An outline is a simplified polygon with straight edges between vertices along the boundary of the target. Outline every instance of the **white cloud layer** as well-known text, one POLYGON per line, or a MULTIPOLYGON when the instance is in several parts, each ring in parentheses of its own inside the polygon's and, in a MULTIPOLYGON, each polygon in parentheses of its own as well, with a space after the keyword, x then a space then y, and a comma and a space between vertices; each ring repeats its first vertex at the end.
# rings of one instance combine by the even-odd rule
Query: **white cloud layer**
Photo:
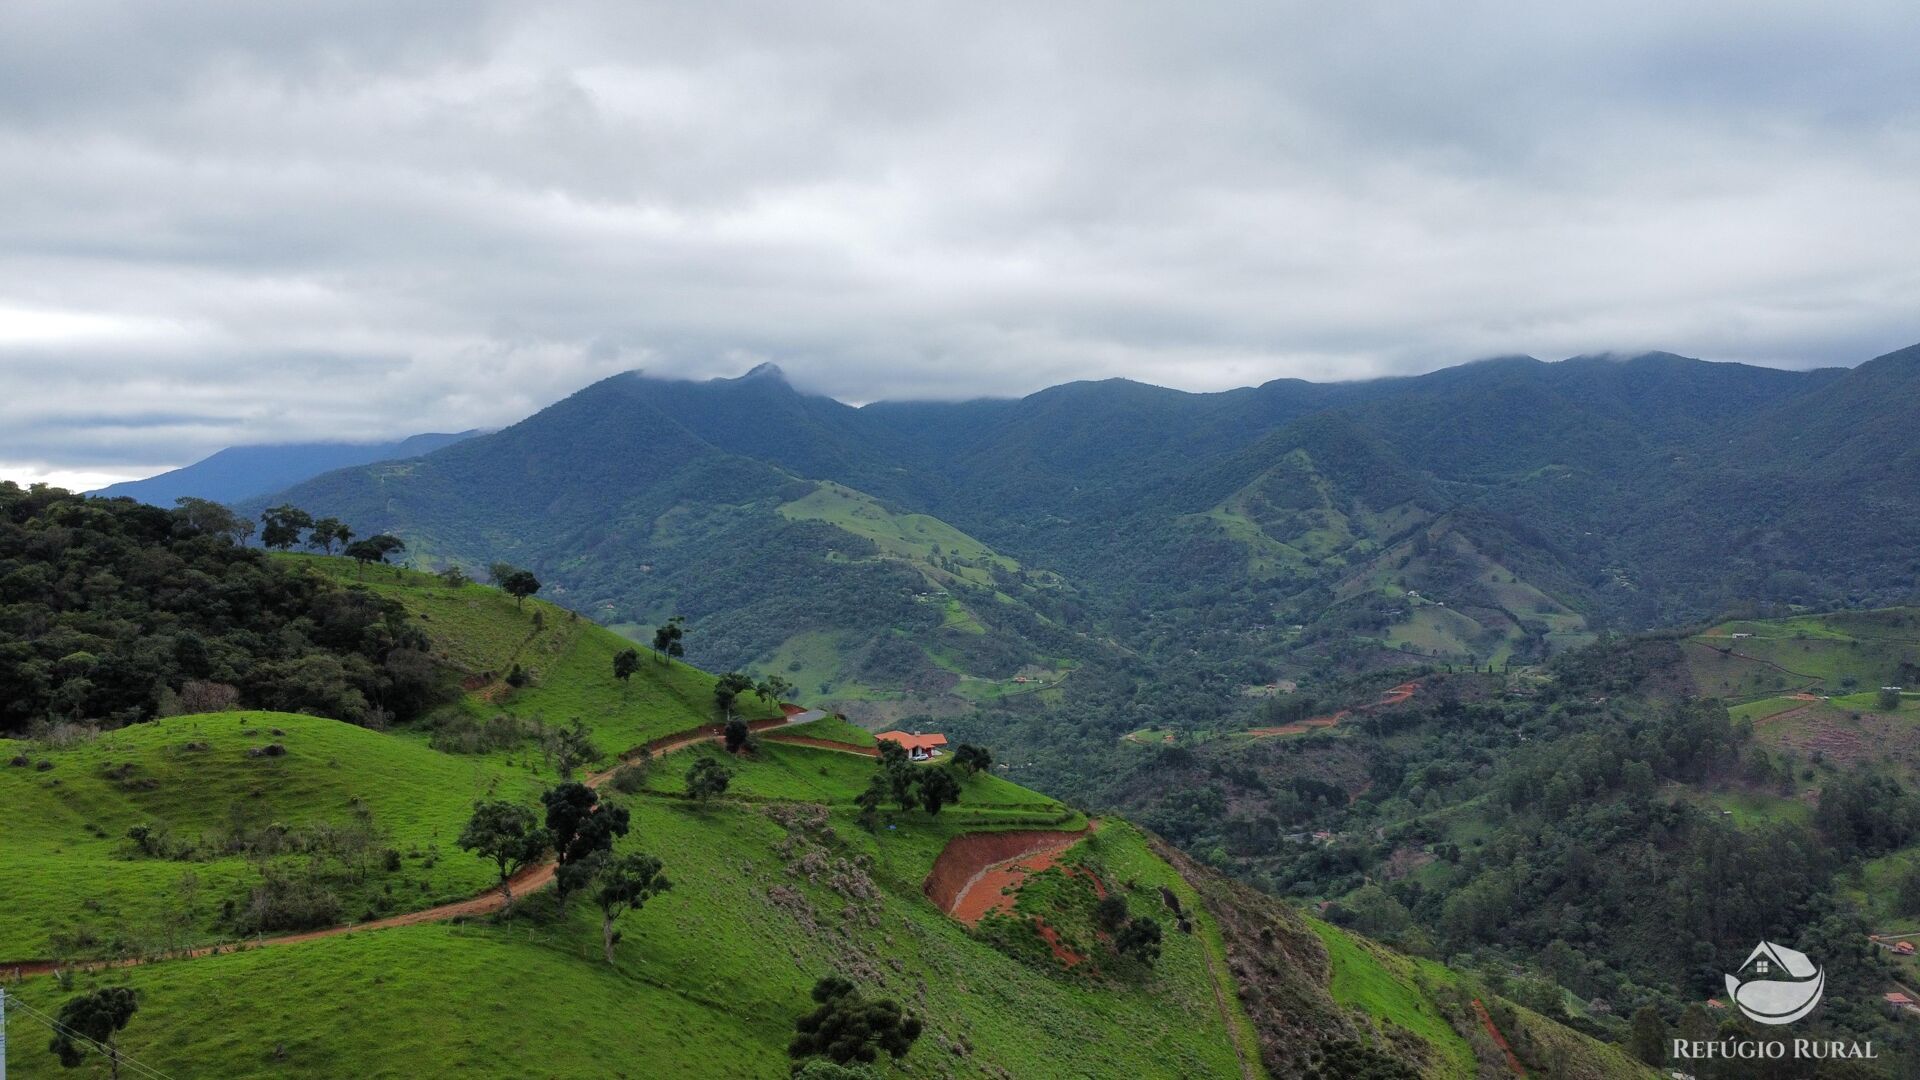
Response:
POLYGON ((1920 339, 1920 78, 1920 9, 1910 3, 1346 4, 750 4, 194 3, 21 0, 0 7, 0 458, 46 472, 137 473, 240 442, 373 437, 504 424, 614 369, 726 375, 774 358, 800 383, 848 400, 1020 393, 1068 379, 1120 375, 1197 390, 1281 377, 1346 378, 1417 371, 1483 355, 1649 349, 1791 366, 1852 363, 1920 339))

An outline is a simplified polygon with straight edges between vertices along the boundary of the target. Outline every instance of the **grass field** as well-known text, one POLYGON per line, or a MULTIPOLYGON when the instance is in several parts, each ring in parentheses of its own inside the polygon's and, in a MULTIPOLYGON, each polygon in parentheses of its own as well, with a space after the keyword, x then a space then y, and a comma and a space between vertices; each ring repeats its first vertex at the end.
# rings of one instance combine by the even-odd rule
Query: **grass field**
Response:
POLYGON ((1437 1003, 1420 988, 1416 974, 1451 982, 1453 974, 1439 965, 1395 954, 1320 920, 1307 920, 1327 949, 1333 973, 1330 989, 1335 1002, 1361 1011, 1378 1023, 1406 1030, 1433 1047, 1439 1066, 1435 1075, 1449 1077, 1471 1077, 1476 1075, 1476 1060, 1471 1047, 1444 1017, 1437 1003))
MULTIPOLYGON (((366 823, 374 834, 373 854, 391 848, 402 854, 397 871, 369 868, 364 881, 339 883, 346 918, 408 911, 474 895, 493 880, 485 867, 453 846, 475 799, 485 796, 531 798, 540 785, 531 775, 491 762, 436 753, 421 743, 325 719, 284 714, 238 712, 172 718, 126 728, 65 750, 0 740, 0 759, 24 754, 34 765, 0 769, 0 801, 10 812, 0 865, 9 903, 0 906, 0 961, 51 956, 56 936, 96 941, 85 953, 141 952, 223 938, 216 924, 222 899, 245 895, 259 873, 240 855, 186 859, 137 857, 126 833, 134 825, 153 825, 180 843, 278 827, 287 832, 366 823), (247 752, 271 745, 285 747, 284 756, 250 757, 247 752)), ((274 861, 297 864, 306 856, 289 853, 274 861)))
MULTIPOLYGON (((641 797, 630 800, 635 828, 622 845, 662 854, 676 886, 625 922, 616 968, 600 961, 597 922, 583 902, 554 914, 549 893, 527 902, 513 922, 410 927, 79 977, 80 985, 127 983, 141 991, 143 1008, 122 1043, 139 1060, 177 1076, 416 1075, 426 1061, 444 1075, 784 1076, 784 1046, 814 978, 833 971, 853 973, 870 992, 895 996, 928 1021, 929 1031, 907 1062, 907 1076, 1156 1076, 1232 1076, 1232 1049, 1205 973, 1204 940, 1170 933, 1163 961, 1152 973, 1131 981, 1094 983, 1034 969, 983 945, 920 896, 919 886, 945 842, 963 828, 958 816, 905 815, 897 828, 868 833, 840 809, 824 820, 832 832, 786 828, 773 816, 779 808, 725 799, 706 806, 641 797), (810 847, 841 863, 844 878, 792 868, 810 847)), ((1172 875, 1129 829, 1101 837, 1100 857, 1128 876, 1172 875)), ((65 997, 46 979, 34 979, 13 992, 49 1012, 65 997)), ((16 1076, 61 1076, 51 1055, 16 1054, 16 1076)), ((805 769, 808 758, 861 760, 827 751, 793 749, 787 766, 805 769)))
POLYGON ((989 587, 994 586, 993 570, 1018 571, 1019 564, 943 521, 925 514, 900 514, 889 511, 868 495, 832 482, 820 482, 810 494, 781 506, 778 512, 791 519, 821 521, 872 541, 885 556, 903 559, 915 564, 936 585, 950 577, 989 587))
POLYGON ((1709 810, 1721 811, 1727 819, 1742 827, 1749 827, 1777 823, 1809 824, 1813 817, 1814 806, 1802 800, 1749 789, 1703 790, 1682 785, 1670 785, 1661 793, 1664 797, 1684 800, 1709 810))
POLYGON ((1739 703, 1778 696, 1782 690, 1803 688, 1830 695, 1867 694, 1864 707, 1872 708, 1871 695, 1879 686, 1899 683, 1920 661, 1920 610, 1895 608, 1801 616, 1776 620, 1738 620, 1719 624, 1685 641, 1684 648, 1698 691, 1739 703))
MULTIPOLYGON (((1157 968, 1097 980, 1030 966, 976 939, 922 896, 921 886, 946 843, 962 832, 1008 828, 1084 828, 1083 815, 991 774, 966 779, 961 802, 939 814, 885 812, 870 832, 851 803, 875 768, 866 756, 762 741, 758 756, 726 760, 736 777, 727 796, 699 805, 677 795, 691 761, 722 752, 707 744, 653 761, 644 791, 625 797, 634 825, 619 847, 661 855, 675 887, 623 921, 614 966, 602 961, 597 914, 581 899, 560 911, 549 890, 523 897, 513 918, 408 926, 76 975, 72 992, 41 976, 8 991, 49 1014, 74 991, 108 983, 136 987, 142 1008, 120 1042, 131 1058, 173 1076, 785 1076, 785 1046, 815 978, 838 972, 922 1015, 929 1028, 900 1073, 909 1077, 1235 1076, 1238 1069, 1229 1030, 1247 1034, 1229 983, 1223 1009, 1207 970, 1222 967, 1217 929, 1199 912, 1193 936, 1170 932, 1157 968)), ((554 776, 530 745, 465 756, 433 750, 424 731, 376 732, 317 717, 230 712, 154 722, 58 748, 0 743, 29 763, 0 770, 0 798, 17 819, 0 848, 10 904, 0 911, 0 958, 38 959, 57 936, 88 928, 91 955, 177 946, 221 935, 223 901, 245 898, 260 871, 236 856, 187 863, 135 855, 126 829, 149 822, 183 842, 264 823, 287 834, 370 822, 378 837, 372 869, 341 882, 346 921, 472 896, 493 883, 492 866, 452 846, 476 798, 492 795, 531 804, 554 776), (178 925, 182 872, 193 872, 196 917, 178 925), (285 754, 249 756, 272 743, 285 754)), ((428 626, 437 652, 476 686, 450 715, 504 712, 559 722, 580 715, 606 753, 711 719, 711 676, 647 658, 628 688, 611 678, 611 657, 626 641, 548 604, 515 605, 485 588, 450 589, 423 575, 369 570, 365 586, 398 598, 428 626), (517 662, 534 673, 534 684, 510 694, 478 675, 517 662)), ((1086 846, 1143 896, 1160 885, 1194 895, 1133 829, 1114 822, 1086 846)), ((101 1061, 67 1073, 16 1022, 12 1076, 105 1075, 101 1061)), ((793 730, 865 746, 872 736, 834 718, 793 730)), ((305 560, 315 571, 360 579, 337 561, 305 560)))
MULTIPOLYGON (((640 670, 624 685, 612 676, 613 656, 635 645, 630 640, 560 607, 533 598, 519 605, 498 590, 483 585, 448 586, 432 575, 393 568, 372 568, 363 574, 349 560, 312 556, 280 556, 394 599, 420 620, 434 644, 434 654, 456 670, 491 677, 477 694, 465 696, 457 707, 479 718, 498 712, 560 725, 578 717, 592 727, 605 762, 617 753, 659 737, 715 720, 714 676, 678 661, 661 661, 644 648, 640 670), (515 690, 502 681, 515 663, 531 674, 532 684, 515 690)), ((750 719, 778 715, 777 706, 750 695, 738 699, 734 711, 750 719)))

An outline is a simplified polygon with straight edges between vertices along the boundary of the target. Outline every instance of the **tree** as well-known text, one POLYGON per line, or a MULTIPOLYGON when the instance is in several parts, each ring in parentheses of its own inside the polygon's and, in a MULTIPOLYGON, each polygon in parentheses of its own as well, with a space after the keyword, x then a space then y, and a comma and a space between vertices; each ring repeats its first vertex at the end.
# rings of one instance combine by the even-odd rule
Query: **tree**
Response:
POLYGON ((943 806, 960 802, 963 787, 950 768, 922 768, 917 771, 918 802, 931 815, 937 815, 943 806))
POLYGON ((954 754, 953 765, 964 770, 970 774, 976 774, 990 768, 992 759, 989 750, 976 744, 964 743, 957 747, 954 754))
POLYGON ((1648 1064, 1658 1066, 1667 1062, 1669 1030, 1653 1005, 1644 1005, 1632 1015, 1629 1042, 1629 1048, 1632 1054, 1648 1064))
POLYGON ((884 740, 878 743, 880 753, 876 765, 879 774, 884 780, 886 790, 892 801, 903 811, 911 810, 919 804, 915 771, 904 748, 895 742, 884 740))
POLYGON ((870 778, 868 786, 854 801, 862 809, 859 818, 862 825, 871 830, 877 823, 879 809, 886 801, 890 792, 888 776, 884 772, 876 771, 870 778))
POLYGON ((748 744, 750 736, 750 728, 745 720, 738 718, 731 718, 724 727, 724 740, 726 748, 730 753, 737 753, 748 744))
POLYGON ((495 563, 489 568, 494 583, 509 595, 515 598, 517 608, 522 607, 524 599, 535 594, 542 588, 542 584, 532 572, 506 563, 495 563))
POLYGON ((651 646, 663 664, 671 658, 684 656, 684 616, 674 615, 656 629, 651 646))
POLYGON ((313 525, 313 518, 306 512, 288 503, 262 511, 261 520, 264 527, 260 533, 264 546, 278 550, 287 550, 300 541, 300 534, 313 525))
POLYGON ((1094 917, 1096 925, 1110 933, 1118 932, 1127 922, 1129 915, 1129 906, 1126 894, 1116 891, 1102 898, 1095 906, 1094 917))
POLYGON ((125 1029, 137 1010, 136 992, 126 987, 104 987, 68 1001, 61 1008, 58 1015, 59 1028, 49 1045, 49 1050, 58 1056, 63 1067, 74 1068, 84 1063, 88 1049, 97 1043, 108 1058, 113 1078, 118 1078, 120 1058, 116 1040, 117 1033, 125 1029))
POLYGON ((821 1056, 843 1066, 855 1062, 872 1063, 882 1050, 896 1061, 905 1057, 921 1033, 922 1022, 904 1011, 898 1003, 888 999, 866 1000, 849 980, 835 976, 819 979, 810 994, 818 1007, 796 1020, 797 1033, 788 1048, 789 1056, 797 1060, 821 1056))
POLYGON ((593 896, 603 915, 603 948, 608 964, 614 963, 613 948, 619 937, 614 930, 614 923, 626 912, 640 908, 648 899, 671 888, 671 882, 662 874, 663 864, 657 857, 640 853, 629 853, 607 860, 597 876, 593 896))
POLYGON ((736 699, 740 694, 750 691, 754 688, 753 681, 745 674, 738 672, 729 672, 718 677, 714 689, 714 695, 717 707, 723 715, 729 713, 736 699))
POLYGON ((726 791, 731 781, 731 772, 718 760, 708 757, 701 757, 695 761, 686 774, 686 791, 690 797, 703 802, 726 791))
POLYGON ((1899 709, 1901 701, 1901 695, 1899 690, 1889 687, 1883 687, 1878 693, 1876 701, 1878 710, 1882 712, 1894 712, 1899 709))
POLYGON ((757 696, 777 707, 785 698, 793 693, 795 686, 783 677, 776 675, 770 675, 756 683, 754 690, 757 696))
POLYGON ((1116 951, 1123 955, 1131 956, 1150 966, 1157 960, 1161 952, 1163 935, 1161 925, 1153 918, 1141 916, 1132 919, 1116 934, 1115 943, 1116 951))
POLYGON ((575 769, 600 758, 602 752, 591 740, 589 730, 582 719, 575 717, 567 724, 551 729, 544 741, 544 750, 557 767, 562 779, 570 780, 575 769))
POLYGON ((312 521, 306 547, 321 550, 326 554, 331 555, 334 544, 338 543, 344 545, 353 537, 353 530, 336 518, 328 517, 312 521))
POLYGON ((373 563, 385 563, 390 556, 405 550, 405 543, 398 538, 388 534, 378 534, 350 544, 344 548, 343 554, 359 562, 363 573, 366 566, 373 563))
POLYGON ((475 811, 458 840, 458 847, 496 862, 504 901, 503 910, 510 912, 513 900, 510 879, 515 873, 543 857, 552 848, 552 835, 540 825, 531 807, 503 800, 487 800, 475 803, 475 811))
POLYGON ((250 520, 241 519, 225 506, 211 500, 187 496, 176 499, 176 508, 172 513, 175 521, 190 532, 224 536, 234 543, 242 543, 252 532, 253 526, 250 520))
POLYGON ((593 856, 611 851, 615 840, 630 831, 630 814, 626 807, 616 804, 600 804, 596 791, 576 782, 568 782, 550 789, 541 796, 546 809, 545 824, 557 853, 556 890, 562 902, 594 875, 593 856))
POLYGON ((631 677, 638 669, 640 660, 636 649, 628 648, 616 653, 613 659, 613 673, 616 679, 622 682, 624 688, 628 683, 631 677))

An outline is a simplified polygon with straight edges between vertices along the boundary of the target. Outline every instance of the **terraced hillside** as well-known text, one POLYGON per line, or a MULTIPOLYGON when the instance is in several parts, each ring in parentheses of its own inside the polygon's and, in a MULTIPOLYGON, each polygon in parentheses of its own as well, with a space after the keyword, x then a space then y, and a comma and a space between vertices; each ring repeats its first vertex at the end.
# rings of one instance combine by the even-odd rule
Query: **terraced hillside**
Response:
MULTIPOLYGON (((857 801, 875 770, 870 736, 836 719, 786 727, 776 703, 741 699, 762 721, 757 751, 728 755, 713 734, 712 675, 647 656, 626 685, 612 677, 612 658, 627 642, 561 608, 423 574, 319 558, 283 558, 288 572, 327 574, 400 601, 432 638, 432 654, 464 692, 418 726, 381 732, 315 716, 244 711, 175 716, 93 736, 82 731, 0 744, 0 793, 12 821, 0 862, 12 898, 0 922, 0 970, 20 969, 9 995, 46 1014, 89 986, 130 985, 141 1009, 119 1044, 133 1061, 171 1076, 601 1075, 784 1076, 786 1043, 816 978, 837 973, 921 1016, 928 1030, 899 1068, 904 1076, 1276 1076, 1358 1041, 1434 1076, 1473 1076, 1472 1057, 1442 1020, 1394 1036, 1402 1022, 1342 995, 1328 968, 1304 966, 1286 973, 1307 1013, 1285 1037, 1245 1006, 1205 870, 1177 871, 1144 833, 1114 818, 1094 830, 1078 811, 987 773, 964 778, 959 802, 940 811, 866 811, 857 801), (531 803, 559 778, 550 736, 578 717, 595 746, 579 768, 632 818, 619 848, 661 856, 674 887, 622 922, 613 965, 601 960, 599 912, 582 899, 561 908, 538 874, 525 877, 511 918, 501 916, 491 868, 455 843, 475 799, 531 803), (1066 840, 1060 867, 1013 874, 1015 892, 982 927, 969 927, 928 895, 942 854, 959 836, 1055 830, 1066 840), (1092 911, 1099 896, 1125 896, 1131 915, 1163 926, 1161 952, 1151 964, 1121 953, 1092 911), (732 772, 725 794, 703 802, 686 796, 688 767, 706 758, 732 772), (1032 946, 1050 934, 1068 934, 1070 955, 1032 946)), ((17 1035, 31 1020, 16 1012, 12 1075, 55 1076, 56 1061, 17 1035)), ((1285 907, 1255 916, 1269 931, 1311 938, 1285 907)))

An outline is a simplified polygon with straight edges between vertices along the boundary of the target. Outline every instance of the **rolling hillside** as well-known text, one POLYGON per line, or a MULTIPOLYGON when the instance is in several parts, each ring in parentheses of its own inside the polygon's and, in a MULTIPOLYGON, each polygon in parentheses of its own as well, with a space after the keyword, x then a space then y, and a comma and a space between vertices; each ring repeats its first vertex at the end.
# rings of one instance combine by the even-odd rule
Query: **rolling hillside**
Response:
MULTIPOLYGON (((120 1043, 132 1060, 171 1075, 417 1075, 422 1067, 468 1075, 784 1076, 785 1046, 815 978, 837 972, 904 1004, 928 1025, 901 1072, 911 1076, 1282 1076, 1324 1061, 1403 1062, 1430 1076, 1471 1076, 1478 1053, 1460 1002, 1396 959, 1351 960, 1352 940, 1227 886, 1120 819, 1098 821, 994 775, 973 776, 943 813, 888 812, 869 830, 854 802, 873 770, 869 737, 835 720, 782 730, 773 703, 741 699, 768 724, 753 755, 725 755, 712 734, 712 676, 647 656, 626 686, 610 673, 621 638, 559 607, 412 572, 317 557, 282 557, 287 573, 324 575, 396 600, 429 637, 431 656, 464 691, 416 726, 381 732, 313 716, 251 711, 173 716, 102 734, 5 741, 0 793, 21 823, 0 851, 0 872, 26 899, 0 920, 0 956, 36 972, 44 959, 74 966, 72 976, 30 975, 8 995, 48 1013, 77 988, 132 985, 142 1007, 120 1043), (614 965, 601 960, 598 917, 581 899, 560 910, 550 890, 525 885, 511 920, 492 914, 491 867, 454 845, 471 803, 482 796, 528 802, 558 778, 541 734, 579 717, 597 748, 587 772, 633 816, 621 848, 660 854, 675 885, 624 922, 614 965), (1010 909, 971 930, 927 898, 949 843, 961 835, 1026 835, 1053 829, 1067 841, 1060 867, 1016 872, 1010 909), (1090 917, 1097 891, 1125 895, 1134 913, 1165 925, 1163 953, 1151 968, 1115 956, 1090 917), (1302 959, 1235 985, 1251 943, 1284 934, 1302 959), (704 756, 733 770, 728 792, 708 803, 685 797, 686 767, 704 756), (1282 989, 1294 1004, 1283 1018, 1242 1003, 1282 989), (1031 934, 1052 932, 1077 961, 1068 967, 1031 934), (612 779, 623 753, 636 782, 612 779)), ((55 1075, 53 1056, 23 1052, 17 1014, 13 1075, 55 1075)))

